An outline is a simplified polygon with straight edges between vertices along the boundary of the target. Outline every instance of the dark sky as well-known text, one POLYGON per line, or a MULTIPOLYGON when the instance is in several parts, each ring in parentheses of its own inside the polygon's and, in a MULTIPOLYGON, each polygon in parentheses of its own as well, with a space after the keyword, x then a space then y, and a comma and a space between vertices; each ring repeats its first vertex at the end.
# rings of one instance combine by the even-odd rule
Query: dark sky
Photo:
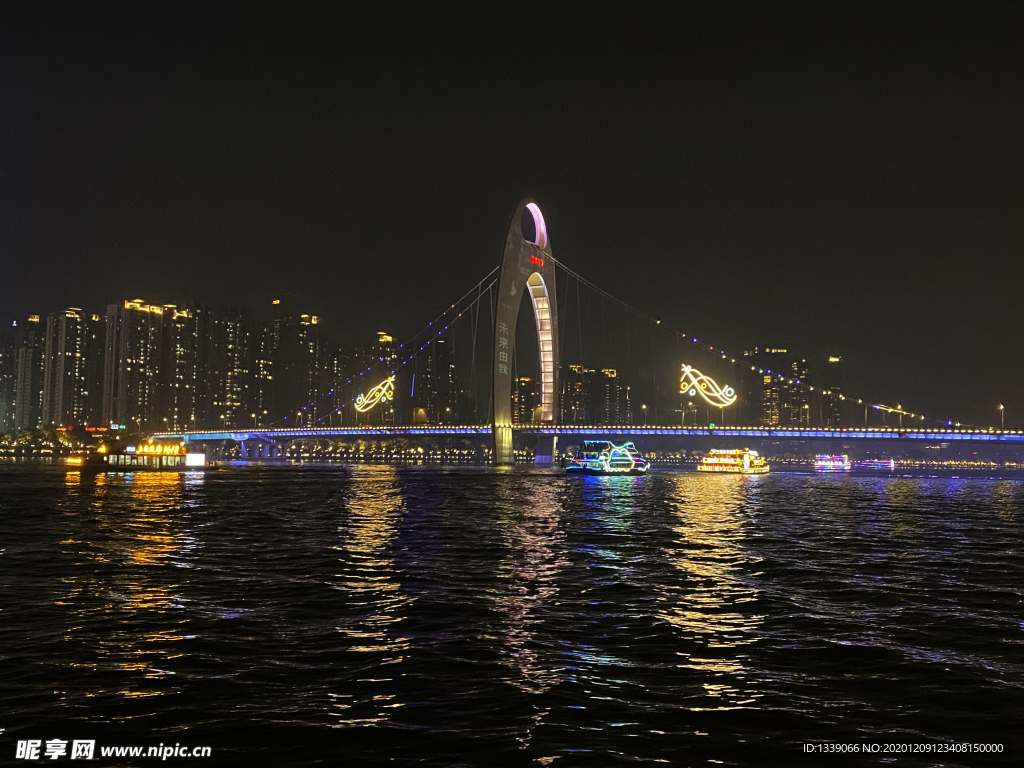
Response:
POLYGON ((303 5, 169 4, 40 5, 27 12, 0 9, 0 320, 72 305, 94 310, 131 296, 156 302, 199 301, 262 310, 279 291, 294 292, 345 341, 384 327, 411 334, 496 264, 511 211, 522 196, 535 196, 544 208, 556 257, 621 297, 727 350, 763 344, 844 355, 848 390, 974 423, 998 423, 997 402, 1007 403, 1007 423, 1024 427, 1024 54, 1024 15, 1017 4, 847 4, 824 15, 817 4, 687 4, 675 14, 654 3, 642 17, 631 6, 480 4, 477 12, 440 5, 385 6, 363 17, 303 5))

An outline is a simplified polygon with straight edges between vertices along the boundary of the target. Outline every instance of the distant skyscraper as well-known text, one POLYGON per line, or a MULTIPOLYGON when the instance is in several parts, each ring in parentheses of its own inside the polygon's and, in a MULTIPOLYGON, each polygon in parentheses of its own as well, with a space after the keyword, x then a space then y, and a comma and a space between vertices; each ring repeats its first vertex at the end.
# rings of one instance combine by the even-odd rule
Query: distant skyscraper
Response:
POLYGON ((842 357, 833 355, 828 357, 823 370, 822 387, 822 421, 825 426, 838 427, 843 424, 842 409, 842 384, 843 380, 842 369, 842 357))
POLYGON ((199 337, 198 312, 173 305, 163 305, 163 326, 162 355, 159 372, 160 396, 154 416, 159 429, 185 430, 192 428, 196 420, 197 366, 199 351, 199 337))
POLYGON ((251 350, 250 372, 251 376, 251 396, 253 412, 258 413, 258 422, 262 425, 277 418, 269 416, 273 411, 273 389, 274 383, 273 354, 276 343, 272 323, 264 323, 254 326, 250 340, 251 350))
POLYGON ((619 377, 616 369, 603 369, 599 371, 571 364, 562 374, 562 417, 566 424, 594 424, 623 425, 631 423, 632 418, 629 387, 619 377))
POLYGON ((43 404, 42 409, 42 422, 46 425, 68 426, 73 425, 96 425, 102 423, 102 382, 105 324, 99 315, 83 313, 81 309, 69 308, 63 312, 50 314, 47 319, 45 336, 43 404))
POLYGON ((160 408, 161 386, 160 369, 163 362, 164 332, 164 307, 146 304, 141 299, 108 306, 106 317, 102 421, 124 425, 130 429, 164 429, 160 408))
POLYGON ((0 433, 8 432, 14 429, 16 375, 16 348, 13 336, 9 328, 0 329, 0 433))
POLYGON ((592 399, 593 382, 596 371, 578 365, 569 365, 562 373, 560 378, 562 387, 561 417, 565 424, 587 424, 589 415, 589 404, 592 399))
MULTIPOLYGON (((196 422, 199 427, 209 429, 255 426, 263 423, 265 406, 259 395, 259 390, 252 374, 253 356, 251 327, 246 318, 237 312, 218 312, 204 308, 196 311, 198 334, 196 365, 196 422)), ((273 382, 267 358, 268 384, 273 382)))
POLYGON ((760 424, 764 426, 782 426, 785 415, 783 408, 784 399, 781 385, 777 378, 778 373, 785 373, 791 361, 788 349, 774 348, 761 349, 756 347, 752 350, 744 352, 744 357, 756 370, 753 374, 756 378, 744 379, 749 382, 746 400, 752 405, 756 402, 760 403, 758 414, 760 424))
POLYGON ((436 421, 441 424, 449 424, 458 423, 459 419, 458 406, 459 402, 455 363, 453 350, 447 339, 437 338, 432 345, 438 402, 436 421))
POLYGON ((629 398, 630 388, 624 384, 618 376, 616 369, 601 369, 600 376, 596 377, 594 396, 591 409, 593 423, 615 425, 626 425, 631 423, 630 404, 629 398))
POLYGON ((323 360, 321 352, 321 318, 315 315, 296 312, 294 296, 286 295, 272 302, 273 316, 256 345, 255 366, 256 371, 257 403, 265 405, 268 422, 289 425, 298 423, 315 424, 320 415, 327 415, 327 397, 321 397, 323 360))
POLYGON ((756 375, 759 389, 748 385, 745 399, 752 403, 760 399, 760 423, 764 426, 797 426, 806 425, 810 418, 810 372, 805 360, 798 358, 787 349, 777 348, 755 349, 744 353, 744 357, 755 370, 751 375, 756 375))
POLYGON ((536 389, 536 382, 529 377, 519 377, 513 382, 512 401, 512 409, 513 423, 525 424, 532 423, 535 408, 539 405, 536 389))
POLYGON ((810 426, 810 371, 805 359, 794 359, 790 363, 787 371, 783 371, 785 378, 780 385, 781 398, 780 415, 784 426, 810 426))
POLYGON ((447 351, 442 345, 441 358, 438 357, 438 339, 415 356, 413 363, 414 386, 410 381, 410 391, 412 403, 414 423, 422 423, 437 424, 440 420, 445 408, 444 386, 446 382, 447 351))
POLYGON ((35 429, 42 426, 42 412, 44 373, 44 330, 40 325, 39 315, 31 315, 26 319, 18 322, 14 329, 15 363, 15 406, 14 427, 20 430, 35 429))

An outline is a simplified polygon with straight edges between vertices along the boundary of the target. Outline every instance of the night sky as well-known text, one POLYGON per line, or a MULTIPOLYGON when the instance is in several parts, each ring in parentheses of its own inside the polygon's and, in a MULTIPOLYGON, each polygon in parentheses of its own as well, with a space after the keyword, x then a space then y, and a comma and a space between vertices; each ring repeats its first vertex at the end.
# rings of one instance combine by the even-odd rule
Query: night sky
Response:
POLYGON ((694 4, 670 15, 660 3, 640 17, 632 6, 494 4, 385 6, 365 16, 288 6, 206 4, 40 6, 28 11, 0 10, 0 320, 74 306, 100 312, 106 303, 137 297, 158 303, 201 301, 263 312, 277 293, 296 293, 340 341, 355 341, 381 328, 410 335, 496 265, 512 209, 523 196, 536 197, 545 212, 555 257, 620 297, 730 352, 764 344, 844 357, 847 391, 967 422, 998 425, 997 402, 1006 402, 1007 426, 1024 427, 1024 17, 1018 5, 848 4, 824 14, 816 4, 694 4))

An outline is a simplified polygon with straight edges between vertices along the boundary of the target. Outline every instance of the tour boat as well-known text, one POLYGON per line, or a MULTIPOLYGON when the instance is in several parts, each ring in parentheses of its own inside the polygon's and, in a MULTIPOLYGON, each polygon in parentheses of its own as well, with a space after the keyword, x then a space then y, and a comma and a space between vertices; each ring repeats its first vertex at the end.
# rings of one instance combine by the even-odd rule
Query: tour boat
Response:
POLYGON ((769 467, 765 460, 757 451, 746 449, 711 449, 698 467, 698 471, 707 472, 718 472, 744 474, 763 474, 768 473, 769 467))
POLYGON ((857 467, 868 469, 878 469, 893 470, 895 467, 895 462, 891 459, 886 460, 880 459, 858 462, 857 467))
POLYGON ((131 445, 120 451, 108 449, 107 445, 101 445, 97 450, 90 452, 77 452, 64 459, 67 471, 108 472, 180 472, 186 470, 203 469, 206 464, 205 455, 201 453, 188 453, 185 444, 155 443, 151 440, 137 445, 131 445))
POLYGON ((815 456, 815 470, 822 472, 842 472, 849 471, 853 464, 847 455, 831 455, 821 454, 815 456))
POLYGON ((589 441, 582 444, 579 452, 571 459, 566 467, 566 474, 597 475, 609 476, 620 475, 645 475, 648 469, 648 463, 639 453, 631 441, 619 446, 607 441, 589 441))

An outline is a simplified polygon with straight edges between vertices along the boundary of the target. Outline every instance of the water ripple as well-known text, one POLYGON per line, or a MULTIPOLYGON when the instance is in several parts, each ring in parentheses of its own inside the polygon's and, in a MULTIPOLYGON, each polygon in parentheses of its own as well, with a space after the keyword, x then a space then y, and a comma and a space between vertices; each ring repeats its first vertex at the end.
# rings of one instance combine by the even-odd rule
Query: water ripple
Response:
POLYGON ((808 475, 720 476, 664 472, 641 478, 567 478, 554 471, 375 467, 239 468, 202 475, 79 476, 24 466, 0 466, 0 657, 4 662, 0 750, 21 738, 85 737, 126 744, 176 740, 213 745, 225 764, 332 765, 340 754, 353 764, 423 762, 434 765, 608 765, 631 762, 754 765, 809 763, 800 750, 807 741, 1003 742, 1003 756, 899 757, 898 764, 989 765, 1024 753, 1024 484, 1016 480, 828 477, 808 475))

